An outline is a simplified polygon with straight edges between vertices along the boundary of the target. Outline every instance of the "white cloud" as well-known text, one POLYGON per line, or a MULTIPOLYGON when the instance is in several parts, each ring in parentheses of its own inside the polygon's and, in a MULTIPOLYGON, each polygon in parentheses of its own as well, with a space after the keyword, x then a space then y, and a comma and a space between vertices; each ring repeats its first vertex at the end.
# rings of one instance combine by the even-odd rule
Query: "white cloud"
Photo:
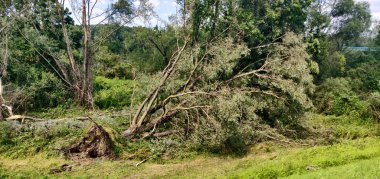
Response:
POLYGON ((149 0, 149 3, 151 3, 155 9, 157 7, 160 5, 160 0, 149 0))
POLYGON ((358 2, 368 2, 370 5, 371 13, 373 17, 373 20, 380 20, 380 0, 355 0, 358 2))

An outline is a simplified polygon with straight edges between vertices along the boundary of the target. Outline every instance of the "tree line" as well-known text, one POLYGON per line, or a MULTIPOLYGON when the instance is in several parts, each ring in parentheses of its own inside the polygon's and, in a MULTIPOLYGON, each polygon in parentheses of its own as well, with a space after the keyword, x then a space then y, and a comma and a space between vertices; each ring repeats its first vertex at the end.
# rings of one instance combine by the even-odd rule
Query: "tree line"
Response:
POLYGON ((1 70, 0 77, 0 103, 4 108, 11 106, 18 112, 31 111, 60 106, 80 106, 91 109, 112 107, 130 109, 133 114, 127 120, 130 124, 122 134, 128 139, 158 137, 179 134, 181 138, 196 142, 211 149, 217 146, 233 146, 237 138, 245 144, 255 141, 259 135, 272 137, 276 135, 293 136, 288 131, 301 128, 299 121, 307 111, 328 115, 352 116, 365 120, 379 120, 380 102, 380 61, 378 51, 355 52, 346 47, 357 46, 378 47, 380 43, 379 27, 373 26, 368 2, 349 0, 237 0, 176 0, 180 11, 171 17, 171 23, 164 27, 127 27, 137 17, 149 19, 154 12, 149 1, 141 0, 138 4, 131 0, 119 0, 105 8, 103 13, 97 15, 92 11, 98 4, 98 0, 69 1, 61 0, 6 0, 0 6, 1 70), (98 24, 93 24, 92 19, 104 17, 98 24), (68 3, 74 12, 65 8, 68 3), (75 25, 75 17, 80 24, 75 25))

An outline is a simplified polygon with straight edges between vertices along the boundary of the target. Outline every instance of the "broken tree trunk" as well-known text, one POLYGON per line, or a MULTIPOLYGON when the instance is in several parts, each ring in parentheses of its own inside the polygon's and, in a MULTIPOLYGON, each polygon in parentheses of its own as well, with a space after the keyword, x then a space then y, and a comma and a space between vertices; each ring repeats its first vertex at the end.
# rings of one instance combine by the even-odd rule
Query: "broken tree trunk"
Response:
POLYGON ((123 136, 129 139, 131 139, 138 133, 142 131, 152 129, 156 124, 161 122, 168 118, 173 116, 178 113, 178 110, 174 110, 164 114, 153 121, 149 121, 150 115, 155 112, 156 108, 164 108, 164 104, 158 107, 154 103, 157 99, 161 90, 175 71, 176 66, 187 46, 188 38, 186 38, 185 42, 182 47, 178 47, 177 51, 173 55, 170 62, 163 71, 163 75, 158 86, 147 96, 140 106, 135 115, 131 123, 131 125, 125 132, 124 130, 123 136))

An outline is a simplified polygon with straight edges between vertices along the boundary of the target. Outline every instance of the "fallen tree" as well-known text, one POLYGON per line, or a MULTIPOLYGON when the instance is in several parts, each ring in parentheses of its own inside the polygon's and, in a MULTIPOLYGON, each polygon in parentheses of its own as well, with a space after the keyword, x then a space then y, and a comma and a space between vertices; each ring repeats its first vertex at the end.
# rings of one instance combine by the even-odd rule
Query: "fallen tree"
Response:
POLYGON ((182 136, 200 137, 202 141, 222 142, 231 135, 237 135, 250 139, 262 125, 279 128, 294 124, 302 113, 313 105, 307 96, 314 88, 309 68, 309 61, 305 45, 299 36, 289 33, 277 42, 264 46, 270 47, 272 52, 264 59, 256 59, 242 68, 237 68, 241 59, 250 51, 243 43, 231 38, 219 38, 208 43, 188 47, 188 39, 177 50, 173 55, 167 67, 157 77, 152 77, 156 83, 152 86, 151 91, 140 105, 131 121, 131 125, 123 134, 127 139, 154 137, 164 134, 183 134, 182 136))

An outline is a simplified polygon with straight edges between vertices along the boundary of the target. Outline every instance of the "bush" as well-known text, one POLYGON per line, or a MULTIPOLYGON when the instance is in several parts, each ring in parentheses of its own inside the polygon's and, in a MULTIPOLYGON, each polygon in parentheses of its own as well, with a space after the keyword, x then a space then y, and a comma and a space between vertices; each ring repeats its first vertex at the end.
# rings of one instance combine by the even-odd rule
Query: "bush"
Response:
POLYGON ((363 63, 359 64, 357 67, 352 69, 347 72, 347 76, 351 77, 354 81, 354 82, 350 84, 353 86, 353 89, 359 92, 367 92, 376 91, 380 90, 380 72, 379 67, 380 69, 380 63, 375 61, 369 61, 371 62, 363 63))
POLYGON ((47 122, 35 123, 23 126, 17 123, 13 123, 5 122, 0 123, 0 129, 2 132, 0 136, 0 154, 10 157, 15 158, 23 157, 40 153, 45 153, 49 155, 55 156, 60 149, 79 139, 85 133, 85 129, 87 128, 89 123, 85 123, 80 121, 75 120, 71 121, 68 120, 60 123, 51 121, 47 122))
POLYGON ((366 120, 362 120, 362 118, 357 114, 352 113, 349 115, 344 115, 340 116, 328 115, 313 114, 310 116, 310 120, 314 126, 318 126, 321 128, 333 129, 335 137, 342 139, 352 139, 370 137, 379 136, 379 126, 376 121, 370 119, 366 120))
POLYGON ((116 78, 114 79, 110 79, 103 77, 99 76, 95 78, 95 92, 94 97, 96 105, 101 108, 120 107, 127 106, 131 104, 131 99, 135 82, 131 80, 124 80, 116 78))
POLYGON ((375 93, 371 93, 368 97, 368 100, 367 100, 370 105, 370 109, 373 116, 373 117, 379 121, 380 121, 380 92, 373 92, 375 93))
POLYGON ((0 146, 3 146, 1 147, 0 148, 0 152, 2 149, 2 148, 13 144, 12 140, 11 139, 13 135, 12 130, 13 132, 11 125, 5 122, 0 122, 0 130, 2 131, 0 135, 0 146))
POLYGON ((5 93, 6 101, 10 102, 16 112, 31 111, 37 111, 43 109, 43 108, 56 107, 60 105, 65 105, 70 104, 70 95, 67 89, 58 77, 53 74, 34 67, 27 67, 22 70, 17 71, 17 75, 15 75, 10 79, 11 83, 5 87, 5 93))
POLYGON ((227 137, 223 144, 223 149, 225 153, 230 154, 234 154, 240 156, 247 154, 247 148, 246 139, 240 134, 232 134, 231 136, 227 137))
POLYGON ((363 119, 372 117, 369 110, 369 105, 370 105, 367 101, 362 99, 358 94, 353 91, 350 79, 342 78, 329 78, 321 85, 317 89, 315 96, 315 102, 319 112, 322 112, 329 115, 335 115, 339 116, 344 115, 356 115, 363 119))

